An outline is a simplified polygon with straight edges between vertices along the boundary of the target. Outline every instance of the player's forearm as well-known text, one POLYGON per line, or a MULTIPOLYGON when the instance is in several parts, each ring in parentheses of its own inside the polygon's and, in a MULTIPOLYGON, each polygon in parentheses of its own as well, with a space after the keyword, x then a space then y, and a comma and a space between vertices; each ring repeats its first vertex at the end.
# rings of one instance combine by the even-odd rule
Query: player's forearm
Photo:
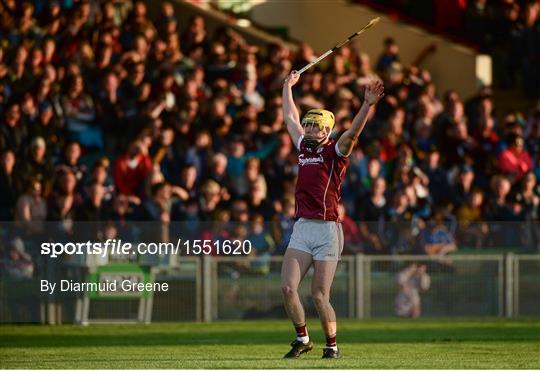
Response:
POLYGON ((284 118, 287 124, 290 121, 295 122, 299 122, 299 114, 296 108, 293 97, 291 87, 286 84, 283 87, 282 97, 284 118))
POLYGON ((372 106, 365 101, 356 115, 353 120, 351 128, 348 131, 353 140, 357 140, 359 136, 363 130, 367 122, 369 115, 372 106))

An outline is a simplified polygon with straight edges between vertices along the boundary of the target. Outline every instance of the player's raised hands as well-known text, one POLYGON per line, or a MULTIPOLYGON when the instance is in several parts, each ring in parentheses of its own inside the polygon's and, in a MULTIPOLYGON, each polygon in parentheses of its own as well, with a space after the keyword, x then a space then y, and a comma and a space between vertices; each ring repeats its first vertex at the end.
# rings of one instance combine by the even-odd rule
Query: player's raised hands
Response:
POLYGON ((295 70, 293 70, 286 79, 285 78, 284 84, 290 87, 294 86, 298 81, 300 76, 300 74, 295 70))
POLYGON ((377 103, 384 95, 384 88, 383 83, 379 80, 374 80, 366 86, 364 95, 364 99, 369 105, 373 105, 377 103))

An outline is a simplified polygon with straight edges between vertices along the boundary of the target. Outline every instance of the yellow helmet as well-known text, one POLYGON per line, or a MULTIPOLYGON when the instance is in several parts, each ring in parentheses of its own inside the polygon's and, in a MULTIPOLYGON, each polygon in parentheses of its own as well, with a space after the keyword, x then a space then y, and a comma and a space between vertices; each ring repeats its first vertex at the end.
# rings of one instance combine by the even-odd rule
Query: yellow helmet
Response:
POLYGON ((301 125, 304 126, 310 124, 317 125, 322 132, 325 128, 329 128, 331 132, 335 124, 335 119, 334 114, 330 111, 322 109, 310 109, 302 119, 301 125))

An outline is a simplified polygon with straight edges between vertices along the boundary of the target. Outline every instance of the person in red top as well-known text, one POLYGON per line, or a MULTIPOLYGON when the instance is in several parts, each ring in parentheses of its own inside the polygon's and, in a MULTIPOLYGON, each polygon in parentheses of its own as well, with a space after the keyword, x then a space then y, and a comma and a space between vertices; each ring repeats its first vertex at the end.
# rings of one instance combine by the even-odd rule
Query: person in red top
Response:
POLYGON ((114 182, 118 193, 130 196, 140 196, 143 185, 146 178, 150 173, 152 166, 152 162, 147 150, 146 146, 139 141, 135 141, 130 146, 128 150, 125 154, 118 158, 114 166, 113 175, 114 182))
POLYGON ((321 109, 312 109, 301 120, 292 96, 292 88, 299 80, 299 74, 294 70, 286 79, 283 88, 283 105, 284 119, 289 133, 299 152, 298 161, 298 178, 295 191, 296 209, 296 220, 282 266, 282 291, 286 310, 295 327, 297 337, 291 344, 292 348, 284 358, 295 358, 313 349, 306 327, 304 310, 298 294, 298 287, 309 268, 313 265, 312 295, 326 338, 326 346, 323 350, 323 358, 337 358, 341 356, 336 341, 336 317, 335 312, 329 301, 331 285, 343 247, 343 234, 339 218, 338 208, 341 195, 341 187, 352 150, 367 121, 372 108, 383 95, 384 88, 380 81, 372 81, 365 89, 363 104, 354 119, 351 128, 344 132, 337 141, 329 138, 335 123, 334 113, 321 109))
POLYGON ((510 174, 515 182, 520 181, 523 176, 532 169, 533 165, 531 157, 528 152, 524 148, 524 141, 521 137, 514 135, 509 138, 509 144, 508 148, 502 151, 498 159, 498 164, 501 171, 505 173, 510 174))

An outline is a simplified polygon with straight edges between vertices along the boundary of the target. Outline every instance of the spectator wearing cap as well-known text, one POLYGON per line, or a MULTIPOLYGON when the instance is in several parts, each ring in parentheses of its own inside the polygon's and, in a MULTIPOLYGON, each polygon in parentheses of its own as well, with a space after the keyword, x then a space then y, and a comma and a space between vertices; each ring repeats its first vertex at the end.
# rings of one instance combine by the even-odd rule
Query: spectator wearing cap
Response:
POLYGON ((532 170, 533 164, 530 155, 524 147, 524 139, 518 136, 514 135, 509 138, 509 144, 508 148, 502 151, 498 158, 499 169, 504 173, 509 175, 516 182, 521 180, 526 173, 532 170))

